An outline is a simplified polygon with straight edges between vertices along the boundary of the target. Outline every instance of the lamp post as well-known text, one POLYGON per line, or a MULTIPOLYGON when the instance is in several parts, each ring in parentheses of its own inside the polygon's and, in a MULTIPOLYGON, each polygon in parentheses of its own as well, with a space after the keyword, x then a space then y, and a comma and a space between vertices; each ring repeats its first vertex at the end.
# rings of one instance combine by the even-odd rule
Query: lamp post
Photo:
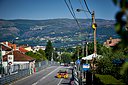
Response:
MULTIPOLYGON (((92 25, 94 37, 94 57, 92 57, 92 69, 94 72, 94 62, 97 52, 97 48, 96 43, 97 45, 96 40, 96 31, 97 25, 95 21, 95 12, 93 12, 95 11, 91 12, 92 21, 92 25)), ((79 12, 81 11, 90 12, 82 9, 78 9, 75 11, 79 12)), ((93 71, 92 73, 92 82, 93 80, 93 71)))
MULTIPOLYGON (((95 11, 91 12, 92 22, 92 27, 94 31, 93 30, 94 38, 94 56, 96 57, 97 52, 97 48, 96 43, 97 45, 96 40, 96 31, 97 25, 95 21, 95 12, 93 12, 95 11)), ((82 9, 78 9, 75 11, 79 12, 81 11, 90 12, 82 9)))

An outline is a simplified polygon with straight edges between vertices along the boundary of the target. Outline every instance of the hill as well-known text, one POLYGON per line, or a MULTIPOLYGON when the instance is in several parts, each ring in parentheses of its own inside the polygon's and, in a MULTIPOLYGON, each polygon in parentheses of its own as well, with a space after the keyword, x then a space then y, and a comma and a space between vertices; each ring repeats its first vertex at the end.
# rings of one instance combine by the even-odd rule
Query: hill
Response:
MULTIPOLYGON (((82 41, 92 41, 93 39, 93 31, 91 27, 91 19, 78 19, 79 23, 81 26, 81 28, 78 27, 76 23, 73 19, 57 19, 39 20, 24 20, 26 19, 6 20, 0 19, 0 41, 11 41, 17 37, 19 37, 19 40, 15 40, 16 43, 21 44, 28 44, 33 46, 34 45, 45 45, 47 40, 49 39, 53 41, 54 46, 58 47, 63 46, 74 46, 82 43, 82 41)), ((115 21, 113 20, 96 19, 96 22, 98 26, 97 29, 97 38, 98 42, 102 43, 103 42, 108 38, 111 36, 114 37, 118 37, 114 30, 114 25, 115 21)))

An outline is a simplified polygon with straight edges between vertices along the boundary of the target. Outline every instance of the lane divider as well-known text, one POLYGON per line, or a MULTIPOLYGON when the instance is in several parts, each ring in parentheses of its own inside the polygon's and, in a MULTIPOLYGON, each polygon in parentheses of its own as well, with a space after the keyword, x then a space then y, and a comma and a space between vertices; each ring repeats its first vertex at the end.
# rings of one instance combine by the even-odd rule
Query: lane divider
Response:
POLYGON ((57 85, 60 85, 63 79, 62 77, 61 79, 57 85))

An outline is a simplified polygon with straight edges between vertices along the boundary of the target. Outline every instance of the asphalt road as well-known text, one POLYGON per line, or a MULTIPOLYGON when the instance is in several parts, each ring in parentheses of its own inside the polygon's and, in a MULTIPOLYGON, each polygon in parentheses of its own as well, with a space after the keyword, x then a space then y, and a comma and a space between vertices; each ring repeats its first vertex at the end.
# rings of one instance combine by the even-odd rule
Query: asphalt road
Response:
POLYGON ((49 67, 41 71, 31 75, 27 77, 17 81, 11 84, 12 85, 68 85, 70 80, 71 74, 70 75, 71 72, 69 68, 68 67, 60 66, 53 66, 49 67), (68 79, 60 78, 56 78, 56 75, 59 70, 61 70, 64 69, 68 70, 69 76, 69 78, 68 79))

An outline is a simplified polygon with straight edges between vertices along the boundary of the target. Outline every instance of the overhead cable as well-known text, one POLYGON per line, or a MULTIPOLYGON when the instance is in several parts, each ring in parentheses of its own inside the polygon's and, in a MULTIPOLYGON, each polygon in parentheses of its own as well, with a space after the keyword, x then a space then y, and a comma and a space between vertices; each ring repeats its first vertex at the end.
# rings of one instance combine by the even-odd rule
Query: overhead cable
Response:
POLYGON ((72 16, 75 20, 79 28, 81 28, 80 24, 79 23, 76 17, 73 7, 70 0, 68 0, 68 2, 66 0, 64 0, 72 16), (69 4, 68 4, 69 1, 69 4), (70 6, 69 6, 70 5, 70 6))
POLYGON ((89 13, 92 15, 91 11, 90 11, 88 6, 86 2, 86 0, 84 0, 85 5, 89 13))
MULTIPOLYGON (((84 9, 83 5, 82 4, 81 0, 78 0, 80 4, 82 9, 84 9)), ((87 18, 89 18, 85 10, 84 12, 87 18)))

